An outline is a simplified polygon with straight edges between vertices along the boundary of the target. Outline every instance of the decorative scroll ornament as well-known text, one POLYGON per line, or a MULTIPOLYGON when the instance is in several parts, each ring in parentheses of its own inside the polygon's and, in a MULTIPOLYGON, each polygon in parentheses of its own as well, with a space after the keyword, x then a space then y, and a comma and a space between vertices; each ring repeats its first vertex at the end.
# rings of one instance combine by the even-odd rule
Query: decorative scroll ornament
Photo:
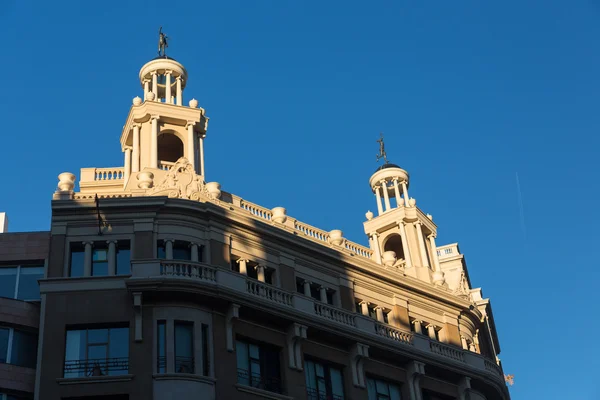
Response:
POLYGON ((199 201, 201 197, 210 198, 209 194, 201 176, 195 173, 193 165, 185 157, 181 157, 177 161, 168 171, 162 182, 158 183, 151 189, 147 193, 154 196, 167 196, 171 198, 181 198, 199 201))

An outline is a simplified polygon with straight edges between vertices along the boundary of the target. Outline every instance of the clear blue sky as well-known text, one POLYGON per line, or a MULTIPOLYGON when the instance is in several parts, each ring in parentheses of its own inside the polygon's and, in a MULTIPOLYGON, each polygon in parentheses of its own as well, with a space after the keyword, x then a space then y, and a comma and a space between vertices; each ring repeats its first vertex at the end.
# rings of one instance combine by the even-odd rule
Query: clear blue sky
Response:
POLYGON ((467 260, 473 284, 492 298, 506 372, 516 376, 511 392, 515 400, 600 399, 598 284, 598 188, 600 113, 600 4, 599 0, 477 1, 232 1, 178 2, 80 1, 60 2, 4 0, 0 9, 2 35, 0 101, 2 120, 0 211, 8 211, 11 231, 49 229, 50 199, 60 172, 69 171, 79 176, 80 167, 123 165, 118 139, 133 97, 142 94, 137 75, 140 67, 155 55, 157 30, 161 24, 171 39, 168 53, 183 63, 190 72, 186 98, 196 97, 211 119, 205 147, 208 180, 221 182, 225 189, 266 207, 285 206, 290 215, 324 229, 342 229, 348 238, 366 244, 362 226, 365 211, 377 208, 367 182, 376 165, 377 136, 384 131, 389 158, 411 172, 411 194, 439 226, 438 244, 459 242, 467 260), (521 221, 516 174, 521 185, 524 226, 521 221))

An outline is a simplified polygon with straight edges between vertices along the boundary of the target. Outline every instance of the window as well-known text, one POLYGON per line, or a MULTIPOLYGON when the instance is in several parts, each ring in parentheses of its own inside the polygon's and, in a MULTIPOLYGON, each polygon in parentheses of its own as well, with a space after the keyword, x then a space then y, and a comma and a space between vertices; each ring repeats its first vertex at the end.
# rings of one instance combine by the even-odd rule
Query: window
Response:
POLYGON ((92 276, 108 276, 108 252, 107 248, 103 248, 98 245, 93 247, 92 256, 92 276))
POLYGON ((368 400, 401 400, 400 390, 399 386, 382 380, 371 378, 367 378, 368 400))
POLYGON ((330 366, 306 359, 304 365, 308 400, 344 400, 342 373, 340 369, 334 368, 330 366))
POLYGON ((174 325, 175 329, 175 371, 178 373, 194 373, 194 358, 193 335, 193 323, 185 321, 175 321, 174 325))
POLYGON ((166 356, 166 321, 162 320, 157 322, 157 373, 165 373, 167 365, 166 356))
POLYGON ((10 267, 0 267, 0 297, 3 297, 22 300, 40 300, 38 280, 44 277, 44 266, 12 266, 10 267))
POLYGON ((70 266, 69 277, 83 277, 84 273, 85 253, 83 245, 79 244, 71 243, 70 262, 70 266))
POLYGON ((240 340, 236 340, 237 371, 238 383, 244 385, 282 394, 282 387, 280 377, 279 350, 265 345, 260 345, 240 340))
MULTIPOLYGON (((310 285, 310 296, 316 300, 321 301, 321 285, 312 283, 310 285)), ((329 288, 326 288, 326 303, 332 305, 333 305, 334 301, 334 297, 335 291, 329 288)), ((302 278, 296 278, 296 288, 298 293, 304 294, 304 284, 305 280, 302 278)))
POLYGON ((131 258, 130 241, 119 241, 117 246, 116 273, 118 275, 128 275, 132 272, 130 270, 131 264, 131 258))
MULTIPOLYGON (((258 280, 258 273, 257 268, 259 265, 258 263, 251 261, 246 261, 246 275, 250 278, 258 280)), ((274 269, 263 266, 264 272, 265 283, 269 284, 273 284, 275 271, 274 269)), ((231 264, 231 269, 236 272, 240 273, 240 266, 239 261, 238 263, 239 258, 232 259, 231 264)))
POLYGON ((30 368, 36 368, 38 336, 34 333, 10 328, 0 328, 0 363, 5 363, 30 368))
POLYGON ((202 344, 203 366, 203 376, 210 376, 210 369, 209 346, 209 342, 208 325, 202 323, 201 327, 202 339, 202 344))
POLYGON ((67 330, 64 372, 64 377, 69 378, 89 376, 116 375, 128 374, 129 338, 129 329, 125 327, 112 328, 67 330))
MULTIPOLYGON (((172 246, 172 256, 174 260, 191 260, 191 250, 188 242, 178 240, 174 240, 172 246)), ((162 259, 166 259, 166 240, 159 240, 157 246, 157 258, 162 259)), ((199 248, 199 259, 201 259, 200 252, 199 248)))

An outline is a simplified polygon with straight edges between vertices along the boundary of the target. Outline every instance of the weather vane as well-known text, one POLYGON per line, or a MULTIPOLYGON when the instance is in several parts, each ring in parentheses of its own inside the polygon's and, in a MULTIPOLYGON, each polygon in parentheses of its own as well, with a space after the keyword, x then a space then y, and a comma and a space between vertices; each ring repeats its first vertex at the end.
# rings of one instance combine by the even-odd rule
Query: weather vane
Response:
POLYGON ((159 57, 162 56, 166 57, 166 49, 168 46, 167 40, 168 38, 162 31, 162 27, 160 27, 159 32, 158 53, 159 57))
POLYGON ((376 140, 379 144, 379 154, 377 154, 377 163, 382 157, 384 160, 384 164, 388 164, 387 156, 385 151, 384 138, 382 133, 380 133, 380 139, 376 140))

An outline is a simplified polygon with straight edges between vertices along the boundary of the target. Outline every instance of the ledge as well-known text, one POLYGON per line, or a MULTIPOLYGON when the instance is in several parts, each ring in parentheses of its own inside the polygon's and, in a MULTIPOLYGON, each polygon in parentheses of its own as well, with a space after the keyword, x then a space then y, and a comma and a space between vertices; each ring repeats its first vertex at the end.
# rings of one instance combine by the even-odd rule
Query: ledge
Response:
POLYGON ((61 385, 82 384, 106 383, 123 382, 130 381, 134 379, 135 375, 129 374, 128 375, 110 376, 85 377, 69 378, 60 378, 56 379, 57 383, 61 385))
POLYGON ((195 381, 209 384, 214 385, 217 381, 215 378, 193 374, 177 373, 163 373, 161 374, 153 374, 153 379, 158 381, 163 380, 176 380, 195 381))
POLYGON ((240 384, 235 384, 236 387, 239 391, 257 395, 263 398, 273 399, 278 400, 293 400, 293 397, 288 396, 256 388, 240 384))

